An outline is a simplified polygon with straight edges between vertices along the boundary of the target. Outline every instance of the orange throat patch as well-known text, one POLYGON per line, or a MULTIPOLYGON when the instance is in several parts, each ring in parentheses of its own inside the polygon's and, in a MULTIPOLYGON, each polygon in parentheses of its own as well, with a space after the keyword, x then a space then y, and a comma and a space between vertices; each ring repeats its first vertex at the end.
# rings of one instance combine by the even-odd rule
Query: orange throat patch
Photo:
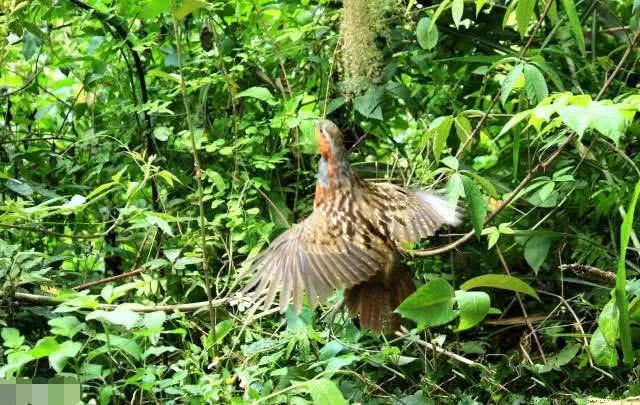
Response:
POLYGON ((329 142, 321 132, 320 129, 316 128, 315 130, 315 134, 317 145, 318 145, 319 153, 326 158, 328 158, 331 154, 331 146, 329 142))

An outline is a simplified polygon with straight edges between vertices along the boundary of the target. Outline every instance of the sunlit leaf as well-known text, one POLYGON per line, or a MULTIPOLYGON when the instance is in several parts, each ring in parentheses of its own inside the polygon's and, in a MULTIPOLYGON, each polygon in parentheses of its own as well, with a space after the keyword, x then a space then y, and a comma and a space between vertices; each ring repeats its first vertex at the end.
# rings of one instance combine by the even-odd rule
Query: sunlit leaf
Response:
POLYGON ((460 288, 464 290, 468 290, 485 287, 503 289, 515 292, 523 293, 531 296, 535 298, 539 298, 536 292, 533 288, 523 281, 516 277, 504 274, 487 274, 475 277, 463 283, 460 288))

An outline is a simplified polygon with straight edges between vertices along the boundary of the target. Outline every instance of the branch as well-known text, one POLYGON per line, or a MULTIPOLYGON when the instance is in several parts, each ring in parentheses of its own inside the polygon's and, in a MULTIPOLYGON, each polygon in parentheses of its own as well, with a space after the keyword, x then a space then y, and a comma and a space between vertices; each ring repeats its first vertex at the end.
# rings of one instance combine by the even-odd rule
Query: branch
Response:
POLYGON ((139 268, 134 270, 120 274, 85 283, 72 288, 75 290, 81 290, 85 289, 101 284, 133 276, 134 275, 139 274, 145 271, 145 268, 139 268))
MULTIPOLYGON (((204 301, 192 303, 169 305, 151 305, 147 306, 134 303, 110 304, 98 304, 95 309, 108 311, 123 310, 129 310, 135 312, 145 313, 158 311, 169 312, 175 311, 188 312, 193 312, 202 308, 207 308, 209 304, 213 307, 219 307, 225 305, 230 300, 227 298, 222 298, 209 301, 204 301)), ((40 305, 49 305, 54 306, 64 303, 66 299, 58 297, 46 296, 34 294, 15 292, 13 298, 18 301, 40 305)))

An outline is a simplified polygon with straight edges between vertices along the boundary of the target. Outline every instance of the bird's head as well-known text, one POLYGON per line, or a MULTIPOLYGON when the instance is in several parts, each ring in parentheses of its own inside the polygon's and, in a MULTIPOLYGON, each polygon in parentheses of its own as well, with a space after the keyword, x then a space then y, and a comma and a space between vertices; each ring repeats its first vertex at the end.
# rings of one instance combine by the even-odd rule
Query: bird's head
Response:
POLYGON ((334 159, 337 160, 342 159, 346 154, 346 150, 344 146, 342 133, 338 127, 331 121, 326 119, 317 121, 315 125, 315 132, 316 140, 321 156, 328 160, 334 159))

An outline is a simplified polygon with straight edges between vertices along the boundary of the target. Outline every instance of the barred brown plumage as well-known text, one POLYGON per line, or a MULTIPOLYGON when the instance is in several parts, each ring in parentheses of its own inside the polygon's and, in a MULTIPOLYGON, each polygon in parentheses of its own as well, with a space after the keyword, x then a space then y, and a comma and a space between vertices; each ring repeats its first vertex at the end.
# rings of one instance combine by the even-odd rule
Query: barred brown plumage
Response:
POLYGON ((244 290, 248 291, 255 287, 254 295, 256 299, 264 297, 264 308, 270 308, 278 292, 280 311, 284 313, 293 297, 293 310, 299 314, 305 292, 312 306, 325 299, 334 289, 347 288, 345 302, 352 316, 359 316, 361 326, 376 330, 387 330, 398 324, 391 311, 416 288, 412 280, 398 262, 396 251, 400 243, 416 241, 434 234, 443 224, 456 225, 461 219, 457 208, 435 193, 420 191, 411 191, 389 183, 374 183, 361 180, 350 167, 341 131, 332 121, 324 120, 316 125, 316 138, 321 156, 314 202, 314 209, 310 216, 276 238, 269 247, 256 258, 245 274, 253 273, 253 278, 244 290))

